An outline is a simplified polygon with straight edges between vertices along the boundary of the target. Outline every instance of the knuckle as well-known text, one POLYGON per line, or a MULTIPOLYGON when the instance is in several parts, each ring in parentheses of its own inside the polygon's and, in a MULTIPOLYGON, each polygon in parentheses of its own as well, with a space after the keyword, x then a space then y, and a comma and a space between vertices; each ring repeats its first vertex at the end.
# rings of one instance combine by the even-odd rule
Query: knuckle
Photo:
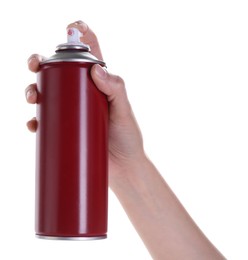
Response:
POLYGON ((110 74, 110 80, 111 84, 114 88, 117 94, 118 92, 121 95, 126 95, 125 80, 124 82, 123 78, 117 75, 110 74))
POLYGON ((121 77, 117 75, 114 77, 115 84, 120 88, 125 89, 125 83, 122 77, 121 77))

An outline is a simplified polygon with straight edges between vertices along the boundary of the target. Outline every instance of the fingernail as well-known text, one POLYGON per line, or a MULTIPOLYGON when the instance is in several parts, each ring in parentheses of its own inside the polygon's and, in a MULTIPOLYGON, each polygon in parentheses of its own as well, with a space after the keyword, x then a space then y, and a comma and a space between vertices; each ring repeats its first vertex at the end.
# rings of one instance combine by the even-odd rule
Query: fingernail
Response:
POLYGON ((81 32, 85 33, 88 29, 88 25, 82 21, 80 20, 78 21, 77 21, 74 23, 75 25, 80 27, 81 31, 81 32))
POLYGON ((26 93, 26 98, 29 99, 33 94, 35 92, 31 89, 29 89, 26 93))
POLYGON ((37 56, 34 54, 32 55, 28 58, 28 63, 30 63, 32 61, 37 59, 37 56))
POLYGON ((98 64, 95 66, 95 71, 98 77, 102 79, 105 79, 107 75, 107 73, 106 69, 101 66, 98 64))

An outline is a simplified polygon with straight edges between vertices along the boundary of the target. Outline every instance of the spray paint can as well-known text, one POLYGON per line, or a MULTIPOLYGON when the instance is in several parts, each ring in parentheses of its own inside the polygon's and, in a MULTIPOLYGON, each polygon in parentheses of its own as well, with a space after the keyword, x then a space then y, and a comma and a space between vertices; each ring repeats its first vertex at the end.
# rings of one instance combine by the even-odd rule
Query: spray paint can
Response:
POLYGON ((108 104, 106 96, 97 89, 90 75, 90 69, 95 64, 106 66, 104 62, 99 60, 91 54, 89 46, 80 42, 81 33, 75 28, 70 28, 67 32, 68 42, 57 47, 56 54, 42 62, 37 75, 37 89, 38 93, 37 112, 37 119, 38 125, 36 147, 36 217, 35 226, 36 236, 40 238, 57 239, 81 240, 106 238, 107 228, 108 173, 108 104))

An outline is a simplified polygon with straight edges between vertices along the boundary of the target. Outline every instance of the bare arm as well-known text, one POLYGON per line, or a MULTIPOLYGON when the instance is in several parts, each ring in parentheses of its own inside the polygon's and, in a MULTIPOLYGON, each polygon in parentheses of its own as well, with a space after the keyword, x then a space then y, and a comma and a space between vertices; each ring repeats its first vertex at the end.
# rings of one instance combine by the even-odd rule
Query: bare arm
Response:
POLYGON ((119 199, 129 217, 153 258, 154 259, 218 259, 225 259, 203 234, 180 203, 172 191, 151 162, 145 156, 144 159, 126 168, 123 172, 126 177, 111 185, 113 190, 119 199))
MULTIPOLYGON (((100 91, 106 94, 108 98, 110 110, 109 131, 109 172, 110 186, 118 198, 150 253, 153 259, 212 259, 225 259, 199 229, 168 186, 157 170, 147 157, 144 152, 141 132, 137 124, 127 97, 124 81, 119 77, 109 73, 98 65, 94 65, 91 72, 92 77, 100 91)), ((80 22, 69 24, 69 27, 76 27, 84 33, 84 42, 92 46, 92 53, 101 60, 102 58, 100 48, 96 37, 86 24, 80 22)), ((26 90, 28 103, 35 103, 37 98, 36 85, 32 84, 26 90)), ((38 69, 41 56, 35 55, 29 61, 29 66, 30 70, 36 72, 38 69)), ((28 127, 31 131, 35 131, 37 126, 35 119, 28 122, 28 127)))

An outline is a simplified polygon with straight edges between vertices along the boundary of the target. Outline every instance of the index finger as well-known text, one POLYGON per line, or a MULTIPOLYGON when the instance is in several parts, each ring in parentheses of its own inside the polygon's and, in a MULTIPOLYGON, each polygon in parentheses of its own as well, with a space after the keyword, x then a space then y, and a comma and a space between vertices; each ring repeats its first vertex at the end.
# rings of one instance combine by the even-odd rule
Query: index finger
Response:
POLYGON ((45 57, 42 56, 38 54, 33 54, 29 57, 28 62, 29 71, 30 70, 33 72, 37 72, 39 70, 40 62, 41 62, 46 59, 45 58, 45 57))
POLYGON ((86 44, 90 46, 91 50, 91 53, 100 60, 104 61, 103 60, 103 59, 101 51, 98 40, 94 32, 90 29, 88 25, 82 21, 79 21, 69 24, 67 28, 77 28, 83 35, 83 37, 81 37, 81 41, 86 44))

